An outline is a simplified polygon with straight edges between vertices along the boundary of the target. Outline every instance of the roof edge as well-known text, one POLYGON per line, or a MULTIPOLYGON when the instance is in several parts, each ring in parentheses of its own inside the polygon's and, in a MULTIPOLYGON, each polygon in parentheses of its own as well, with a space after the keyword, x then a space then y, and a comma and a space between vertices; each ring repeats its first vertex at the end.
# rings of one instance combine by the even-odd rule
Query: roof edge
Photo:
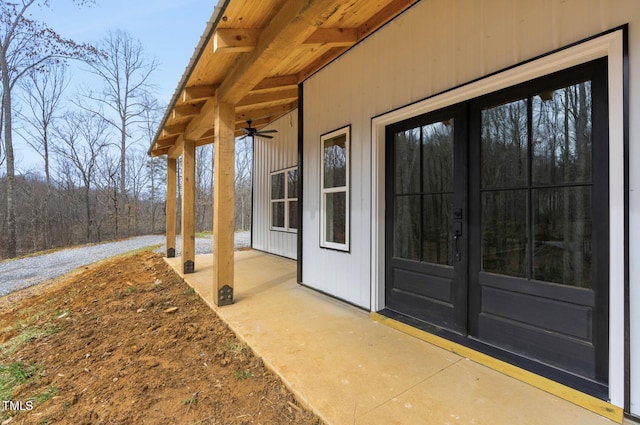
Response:
POLYGON ((214 8, 213 12, 197 45, 192 56, 187 65, 184 72, 172 97, 159 124, 153 139, 150 141, 150 145, 146 154, 151 155, 152 150, 156 141, 169 118, 170 112, 176 104, 180 95, 185 88, 187 83, 193 72, 195 66, 198 62, 203 53, 204 49, 210 40, 223 14, 231 0, 218 0, 217 4, 214 8))

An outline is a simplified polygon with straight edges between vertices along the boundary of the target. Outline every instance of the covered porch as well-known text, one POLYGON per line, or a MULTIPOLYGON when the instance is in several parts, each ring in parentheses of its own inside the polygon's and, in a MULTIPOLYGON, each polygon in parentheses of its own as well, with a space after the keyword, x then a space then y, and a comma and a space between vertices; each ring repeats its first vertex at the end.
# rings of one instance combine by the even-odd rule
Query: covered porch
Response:
POLYGON ((422 423, 445 424, 530 424, 553 423, 589 425, 615 423, 598 414, 428 342, 380 323, 370 313, 319 293, 296 283, 296 262, 254 250, 235 252, 234 304, 219 308, 214 301, 212 278, 214 272, 213 255, 197 255, 197 269, 192 273, 184 273, 181 257, 167 258, 167 262, 264 362, 267 367, 276 373, 298 398, 328 424, 415 424, 422 423))

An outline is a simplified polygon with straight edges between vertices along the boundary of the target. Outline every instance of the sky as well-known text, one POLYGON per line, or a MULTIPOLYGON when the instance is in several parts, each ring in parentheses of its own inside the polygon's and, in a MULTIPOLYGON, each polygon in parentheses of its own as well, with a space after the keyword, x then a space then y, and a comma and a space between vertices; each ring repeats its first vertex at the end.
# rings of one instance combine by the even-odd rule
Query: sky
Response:
MULTIPOLYGON (((162 104, 167 104, 173 95, 204 31, 218 0, 96 0, 96 4, 89 7, 75 6, 71 0, 50 0, 50 8, 40 8, 33 5, 28 14, 31 18, 44 22, 63 37, 79 42, 94 43, 105 37, 108 31, 123 30, 142 43, 145 54, 150 58, 155 57, 159 65, 153 77, 153 83, 158 86, 157 97, 162 104)), ((18 137, 14 137, 16 164, 19 170, 37 167, 39 157, 18 137)), ((71 75, 76 78, 81 72, 72 68, 71 75)))

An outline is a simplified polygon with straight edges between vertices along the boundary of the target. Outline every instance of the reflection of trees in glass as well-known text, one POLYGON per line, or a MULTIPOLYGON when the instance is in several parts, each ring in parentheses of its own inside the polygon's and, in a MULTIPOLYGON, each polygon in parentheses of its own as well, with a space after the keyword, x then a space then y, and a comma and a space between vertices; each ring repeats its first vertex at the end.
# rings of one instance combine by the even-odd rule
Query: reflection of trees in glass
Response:
POLYGON ((332 139, 325 140, 324 145, 324 187, 326 188, 346 186, 346 135, 342 135, 332 139))
POLYGON ((486 109, 482 111, 481 187, 482 191, 482 229, 483 239, 482 254, 484 270, 516 276, 526 277, 527 270, 526 195, 522 190, 514 190, 526 186, 528 178, 528 152, 527 99, 523 99, 486 109))
POLYGON ((324 228, 323 242, 343 245, 347 245, 347 223, 348 163, 348 144, 347 133, 342 133, 323 140, 323 185, 322 194, 323 198, 324 228))
POLYGON ((519 100, 488 109, 482 110, 482 189, 494 189, 521 186, 527 182, 528 135, 527 126, 527 100, 519 100))
POLYGON ((482 111, 482 209, 483 269, 487 271, 577 286, 589 287, 591 283, 591 167, 592 163, 591 134, 591 83, 585 82, 543 93, 482 111), (530 124, 531 134, 526 130, 530 124))
POLYGON ((442 264, 452 264, 451 233, 451 215, 453 195, 453 120, 447 120, 395 133, 394 143, 394 256, 402 258, 442 264))
POLYGON ((591 206, 592 126, 591 85, 589 81, 557 90, 544 101, 541 96, 535 96, 532 101, 534 122, 533 128, 534 152, 534 185, 550 187, 534 191, 535 203, 533 277, 536 279, 587 287, 591 286, 591 206))

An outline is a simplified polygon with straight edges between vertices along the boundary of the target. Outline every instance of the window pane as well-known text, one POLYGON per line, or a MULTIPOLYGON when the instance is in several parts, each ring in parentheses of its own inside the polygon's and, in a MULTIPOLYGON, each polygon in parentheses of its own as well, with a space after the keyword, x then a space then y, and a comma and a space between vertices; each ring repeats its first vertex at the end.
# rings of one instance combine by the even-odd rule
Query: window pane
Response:
POLYGON ((298 229, 298 201, 290 201, 288 202, 289 208, 289 226, 287 226, 291 229, 298 229))
POLYGON ((346 186, 347 159, 346 140, 346 135, 344 134, 324 141, 324 188, 341 187, 346 186))
POLYGON ((534 236, 533 279, 587 288, 591 288, 591 263, 592 259, 591 242, 591 187, 587 186, 533 190, 534 216, 534 236))
POLYGON ((394 197, 393 244, 393 256, 397 258, 401 258, 420 261, 420 242, 421 198, 419 194, 412 196, 398 196, 394 197))
POLYGON ((288 171, 287 176, 288 183, 287 194, 287 198, 298 198, 298 168, 293 170, 288 171))
POLYGON ((483 189, 519 187, 527 184, 528 142, 527 119, 527 100, 519 100, 482 111, 481 148, 481 183, 483 189))
MULTIPOLYGON (((423 186, 422 191, 427 193, 432 192, 432 193, 453 191, 453 119, 435 123, 422 127, 423 159, 423 186)), ((398 164, 403 167, 406 164, 398 164)))
POLYGON ((420 128, 415 128, 394 134, 394 154, 395 172, 394 176, 395 184, 395 194, 408 194, 420 192, 420 128))
POLYGON ((278 199, 284 199, 284 173, 275 173, 277 174, 272 174, 271 179, 271 200, 278 199))
POLYGON ((346 244, 346 192, 333 192, 325 194, 326 215, 325 216, 326 241, 331 243, 346 244))
POLYGON ((452 234, 451 235, 453 194, 446 194, 444 195, 427 195, 423 196, 423 246, 422 261, 445 265, 453 265, 453 259, 452 234))
POLYGON ((533 184, 589 183, 591 179, 591 128, 592 124, 591 85, 589 81, 553 91, 542 93, 533 97, 532 105, 533 121, 533 184))
POLYGON ((280 228, 284 227, 285 221, 285 202, 272 202, 272 226, 275 227, 280 227, 280 228))
POLYGON ((527 245, 526 218, 526 190, 511 190, 507 191, 492 191, 482 193, 482 267, 484 271, 519 277, 527 277, 527 254, 526 249, 527 245))

